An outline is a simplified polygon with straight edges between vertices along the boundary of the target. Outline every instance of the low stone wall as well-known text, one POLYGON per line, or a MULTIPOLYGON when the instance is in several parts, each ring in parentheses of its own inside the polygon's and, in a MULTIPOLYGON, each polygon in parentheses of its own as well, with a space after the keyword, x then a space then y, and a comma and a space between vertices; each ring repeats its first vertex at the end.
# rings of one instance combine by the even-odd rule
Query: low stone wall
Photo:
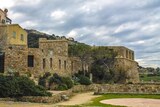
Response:
POLYGON ((91 85, 87 85, 89 86, 83 85, 77 85, 72 88, 72 92, 74 93, 85 92, 91 91, 95 91, 97 87, 97 85, 93 84, 91 85))
POLYGON ((67 97, 71 97, 73 94, 74 93, 82 92, 93 91, 96 93, 94 94, 99 94, 116 93, 123 93, 140 94, 160 94, 160 84, 93 84, 88 86, 80 85, 74 86, 72 89, 62 92, 58 94, 56 94, 51 97, 34 96, 28 96, 22 97, 15 99, 6 98, 4 99, 0 99, 0 101, 18 101, 27 102, 44 103, 57 103, 64 100, 62 97, 62 95, 66 95, 67 97))
POLYGON ((36 96, 27 96, 21 97, 16 99, 16 101, 28 102, 43 103, 57 103, 64 100, 62 97, 62 95, 66 95, 67 97, 71 97, 73 95, 72 90, 67 90, 67 91, 57 94, 53 95, 52 97, 48 97, 36 96))
POLYGON ((160 94, 160 84, 105 84, 103 85, 97 85, 97 90, 96 88, 95 92, 100 94, 107 93, 128 93, 143 94, 160 94))

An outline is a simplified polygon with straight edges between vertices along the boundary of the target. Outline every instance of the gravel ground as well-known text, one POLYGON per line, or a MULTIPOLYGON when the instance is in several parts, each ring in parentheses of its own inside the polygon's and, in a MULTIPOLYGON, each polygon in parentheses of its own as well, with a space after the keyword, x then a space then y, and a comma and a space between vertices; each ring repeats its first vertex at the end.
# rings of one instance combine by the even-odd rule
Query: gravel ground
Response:
POLYGON ((86 103, 87 103, 92 99, 96 97, 100 97, 98 95, 94 96, 93 93, 94 92, 87 92, 89 93, 84 93, 78 94, 74 96, 68 101, 63 102, 55 104, 58 105, 80 105, 86 103))
POLYGON ((57 106, 62 105, 61 107, 64 105, 78 105, 83 104, 88 102, 93 98, 97 97, 99 96, 95 96, 94 97, 93 92, 89 92, 87 93, 79 93, 74 95, 76 96, 74 96, 68 101, 61 102, 56 104, 47 104, 35 103, 23 102, 19 102, 5 101, 0 101, 0 107, 59 107, 57 106))
POLYGON ((105 100, 99 101, 104 104, 118 105, 132 107, 160 107, 160 100, 158 99, 151 99, 137 98, 118 98, 120 99, 115 99, 105 100))

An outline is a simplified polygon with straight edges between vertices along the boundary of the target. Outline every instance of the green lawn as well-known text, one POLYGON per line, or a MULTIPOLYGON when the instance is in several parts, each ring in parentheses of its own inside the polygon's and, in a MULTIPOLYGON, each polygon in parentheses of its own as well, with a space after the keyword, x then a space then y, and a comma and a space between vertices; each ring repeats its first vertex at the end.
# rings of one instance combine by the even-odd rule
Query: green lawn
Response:
POLYGON ((123 106, 117 106, 102 104, 99 102, 102 100, 108 99, 123 98, 149 98, 156 99, 160 99, 160 95, 151 95, 137 94, 106 94, 104 95, 100 96, 102 97, 98 97, 92 100, 92 102, 84 105, 84 106, 88 106, 89 107, 89 106, 100 107, 125 107, 123 106))
POLYGON ((145 82, 149 82, 153 81, 156 82, 160 82, 160 76, 150 76, 144 75, 140 75, 140 80, 145 82))

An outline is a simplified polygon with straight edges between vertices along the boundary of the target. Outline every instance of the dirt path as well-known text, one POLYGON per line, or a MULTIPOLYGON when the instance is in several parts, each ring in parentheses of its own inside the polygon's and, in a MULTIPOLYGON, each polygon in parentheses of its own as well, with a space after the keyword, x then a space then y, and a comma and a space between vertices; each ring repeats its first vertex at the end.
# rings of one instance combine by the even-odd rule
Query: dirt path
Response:
POLYGON ((98 95, 96 96, 93 95, 93 92, 87 92, 89 93, 84 93, 78 94, 74 96, 68 101, 63 102, 55 104, 58 105, 80 105, 86 103, 87 103, 92 99, 96 97, 100 97, 98 95))
POLYGON ((123 106, 136 107, 160 107, 160 100, 158 99, 151 99, 137 98, 122 98, 118 99, 114 99, 106 100, 99 101, 104 104, 119 105, 123 106))
POLYGON ((93 98, 98 97, 100 96, 95 96, 94 97, 93 92, 89 92, 87 93, 83 93, 77 94, 74 96, 68 101, 63 102, 55 104, 47 104, 35 103, 21 102, 4 101, 0 101, 0 107, 56 107, 60 105, 78 105, 83 104, 88 102, 93 98))
POLYGON ((0 101, 0 107, 54 107, 54 105, 48 104, 32 103, 26 102, 19 102, 5 101, 0 101))

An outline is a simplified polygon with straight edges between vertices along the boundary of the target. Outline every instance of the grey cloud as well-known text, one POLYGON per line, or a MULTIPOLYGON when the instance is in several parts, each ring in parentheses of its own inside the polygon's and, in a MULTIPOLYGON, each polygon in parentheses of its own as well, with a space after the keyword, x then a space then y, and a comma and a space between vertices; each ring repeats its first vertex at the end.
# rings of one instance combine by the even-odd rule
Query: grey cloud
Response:
MULTIPOLYGON (((160 61, 155 62, 150 60, 145 60, 152 57, 156 58, 160 58, 159 54, 160 47, 159 49, 160 42, 159 38, 160 30, 159 32, 160 27, 150 28, 149 24, 150 25, 155 25, 160 22, 160 0, 145 0, 141 1, 137 0, 126 0, 128 1, 120 0, 113 0, 111 4, 106 3, 110 1, 101 0, 91 0, 93 1, 87 0, 42 0, 35 4, 29 5, 26 3, 24 3, 20 0, 16 0, 21 3, 16 4, 9 9, 14 13, 19 13, 24 16, 17 19, 12 20, 17 23, 23 24, 23 26, 23 27, 30 28, 30 26, 24 24, 27 21, 30 21, 32 23, 36 23, 34 29, 45 31, 49 31, 58 35, 66 35, 70 32, 74 30, 79 34, 75 36, 76 40, 87 43, 93 45, 93 44, 98 45, 124 45, 130 48, 135 50, 136 56, 137 59, 141 59, 145 62, 146 61, 147 65, 153 65, 158 63, 160 67, 160 61), (60 20, 55 20, 51 17, 51 13, 57 10, 60 10, 66 12, 66 16, 60 20), (125 28, 118 32, 115 32, 119 27, 128 23, 132 23, 125 28), (90 11, 80 9, 86 5, 90 7, 90 11), (99 7, 94 7, 88 3, 96 2, 99 7), (144 44, 136 44, 140 41, 144 41, 144 44), (97 35, 98 31, 101 35, 97 35)), ((144 64, 141 61, 140 64, 144 64)))

